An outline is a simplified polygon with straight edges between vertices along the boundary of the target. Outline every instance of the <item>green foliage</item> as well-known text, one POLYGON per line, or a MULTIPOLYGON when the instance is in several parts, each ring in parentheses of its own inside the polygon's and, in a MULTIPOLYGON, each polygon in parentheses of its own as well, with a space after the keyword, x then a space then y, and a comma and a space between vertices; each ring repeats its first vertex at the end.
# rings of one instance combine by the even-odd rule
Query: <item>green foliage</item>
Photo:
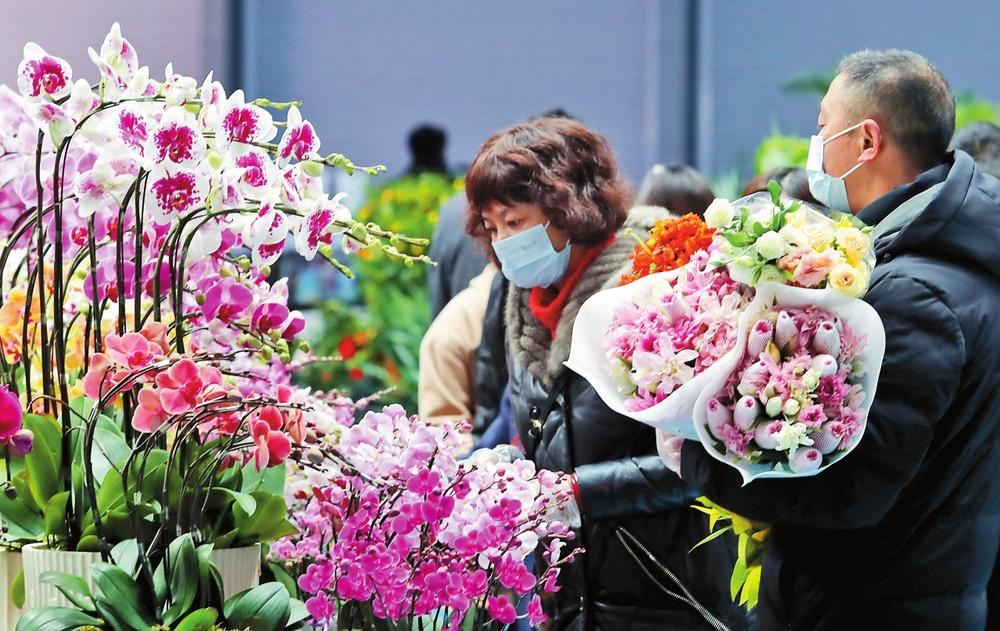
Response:
POLYGON ((730 593, 732 600, 746 607, 748 611, 754 608, 758 602, 764 545, 770 528, 764 523, 752 521, 729 511, 705 497, 701 497, 696 500, 699 504, 691 507, 707 515, 710 534, 692 549, 730 533, 737 535, 738 554, 730 582, 730 593), (729 522, 729 524, 719 528, 720 522, 729 522))
POLYGON ((794 93, 809 94, 817 97, 818 99, 822 99, 836 75, 836 66, 824 71, 808 71, 800 73, 796 75, 784 83, 782 87, 785 91, 794 93))
POLYGON ((758 175, 780 167, 795 167, 804 168, 807 160, 809 147, 809 139, 803 137, 783 135, 776 128, 771 134, 761 142, 754 154, 754 164, 755 174, 758 175))
MULTIPOLYGON (((415 409, 420 341, 430 323, 430 311, 426 267, 422 265, 394 265, 387 254, 377 248, 367 248, 357 254, 351 266, 356 273, 361 305, 331 300, 321 308, 325 331, 337 332, 314 341, 313 352, 318 357, 340 357, 342 361, 317 363, 302 370, 297 377, 299 382, 321 390, 328 390, 336 386, 355 399, 389 387, 396 389, 385 399, 403 404, 408 409, 415 409)), ((368 202, 355 213, 359 221, 376 223, 389 231, 416 237, 428 237, 433 233, 440 207, 452 196, 463 189, 464 182, 442 174, 426 173, 418 176, 401 178, 369 191, 368 202)), ((397 241, 393 243, 400 253, 411 256, 426 255, 426 247, 397 241)))
POLYGON ((145 571, 145 564, 151 560, 140 557, 138 543, 134 540, 123 542, 112 551, 113 563, 95 563, 92 567, 94 590, 81 578, 60 572, 47 572, 41 576, 42 582, 54 585, 75 607, 43 607, 30 610, 17 622, 16 631, 71 631, 88 624, 95 629, 114 631, 147 631, 153 628, 173 629, 177 631, 208 631, 222 627, 258 631, 269 631, 298 627, 303 618, 301 603, 292 599, 284 585, 277 583, 266 583, 222 601, 222 587, 218 572, 210 561, 211 545, 195 546, 192 535, 182 535, 171 543, 165 556, 152 572, 145 571))
POLYGON ((977 121, 987 121, 996 124, 1000 124, 1000 108, 997 104, 978 97, 973 92, 963 92, 956 95, 956 130, 970 123, 977 121))

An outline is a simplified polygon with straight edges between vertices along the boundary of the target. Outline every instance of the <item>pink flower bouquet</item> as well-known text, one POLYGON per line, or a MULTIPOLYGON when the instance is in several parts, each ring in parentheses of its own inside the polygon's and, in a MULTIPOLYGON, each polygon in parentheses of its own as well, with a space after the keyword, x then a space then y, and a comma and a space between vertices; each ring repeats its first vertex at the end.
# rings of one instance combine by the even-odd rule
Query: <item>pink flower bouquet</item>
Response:
POLYGON ((704 447, 712 456, 739 469, 746 483, 756 478, 794 477, 816 474, 839 460, 857 445, 865 430, 867 413, 874 395, 885 344, 884 332, 878 315, 868 303, 830 291, 805 289, 761 282, 756 299, 741 317, 738 347, 717 363, 718 368, 708 379, 694 409, 695 428, 704 447))
POLYGON ((582 306, 574 326, 573 344, 567 366, 585 377, 612 410, 656 428, 693 439, 695 434, 690 422, 692 407, 709 368, 736 346, 738 317, 754 295, 752 290, 731 279, 726 269, 713 262, 714 248, 697 252, 688 264, 675 270, 649 275, 627 285, 599 292, 582 306))

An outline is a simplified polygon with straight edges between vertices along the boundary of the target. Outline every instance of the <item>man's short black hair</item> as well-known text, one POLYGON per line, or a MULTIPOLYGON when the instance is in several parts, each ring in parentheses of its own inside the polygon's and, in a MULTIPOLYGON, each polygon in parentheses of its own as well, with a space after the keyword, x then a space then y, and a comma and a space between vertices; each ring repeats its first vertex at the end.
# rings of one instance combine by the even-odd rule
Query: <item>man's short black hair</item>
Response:
POLYGON ((951 88, 939 70, 919 54, 910 51, 891 49, 881 51, 865 50, 849 55, 839 64, 838 71, 849 94, 849 106, 857 119, 870 118, 877 120, 890 143, 897 143, 902 153, 910 159, 913 166, 925 170, 944 161, 955 127, 955 100, 951 88))
POLYGON ((975 121, 964 126, 956 132, 952 142, 952 149, 959 149, 969 153, 984 171, 1000 179, 1000 127, 993 123, 986 121, 975 121))

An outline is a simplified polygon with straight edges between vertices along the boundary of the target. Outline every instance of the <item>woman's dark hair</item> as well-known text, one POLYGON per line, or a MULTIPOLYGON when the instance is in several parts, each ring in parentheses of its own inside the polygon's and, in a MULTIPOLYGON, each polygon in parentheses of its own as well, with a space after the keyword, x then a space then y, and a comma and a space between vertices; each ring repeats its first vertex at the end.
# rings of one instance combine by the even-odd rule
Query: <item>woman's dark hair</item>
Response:
POLYGON ((678 215, 692 213, 702 216, 715 197, 708 181, 696 170, 686 165, 672 165, 666 166, 658 164, 652 167, 645 177, 639 189, 634 205, 639 206, 661 206, 678 215))
POLYGON ((767 185, 770 180, 776 180, 781 187, 784 195, 813 205, 822 206, 811 194, 808 184, 808 176, 805 169, 792 167, 779 167, 755 176, 745 187, 741 193, 741 197, 758 192, 767 192, 767 185))
MULTIPOLYGON (((493 204, 510 205, 519 203, 539 205, 552 224, 568 234, 572 242, 582 245, 594 245, 604 241, 621 227, 626 217, 627 190, 619 175, 611 149, 604 138, 574 120, 558 117, 543 117, 499 131, 484 144, 468 170, 466 178, 466 192, 469 205, 466 231, 488 247, 490 238, 483 224, 483 213, 493 204)), ((485 250, 493 258, 492 247, 485 250)))

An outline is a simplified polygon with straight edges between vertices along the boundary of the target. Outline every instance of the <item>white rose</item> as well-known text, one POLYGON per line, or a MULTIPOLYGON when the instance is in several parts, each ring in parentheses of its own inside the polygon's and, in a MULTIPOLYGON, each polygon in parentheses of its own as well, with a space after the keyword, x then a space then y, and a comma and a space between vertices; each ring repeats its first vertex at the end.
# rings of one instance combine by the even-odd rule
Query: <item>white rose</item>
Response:
POLYGON ((772 231, 768 231, 756 240, 755 244, 755 248, 758 254, 765 260, 776 260, 783 256, 787 253, 787 245, 784 238, 776 232, 772 231))
POLYGON ((724 229, 728 227, 735 216, 735 211, 727 199, 721 198, 715 198, 704 213, 704 219, 708 227, 724 229))
POLYGON ((790 225, 786 225, 781 228, 778 234, 792 247, 802 247, 808 245, 809 241, 805 234, 799 229, 790 225))

